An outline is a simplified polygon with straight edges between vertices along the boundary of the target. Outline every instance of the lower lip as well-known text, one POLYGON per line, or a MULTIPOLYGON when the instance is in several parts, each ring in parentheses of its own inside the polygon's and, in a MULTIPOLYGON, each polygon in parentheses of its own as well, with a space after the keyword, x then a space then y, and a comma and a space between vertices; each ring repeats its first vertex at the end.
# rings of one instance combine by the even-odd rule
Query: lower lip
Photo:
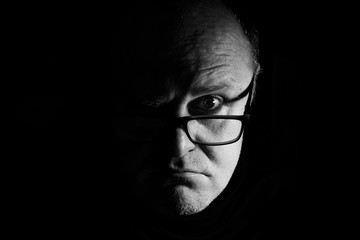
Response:
POLYGON ((171 185, 175 184, 176 185, 191 185, 196 184, 196 185, 201 183, 204 182, 205 178, 204 180, 205 175, 200 173, 190 172, 183 172, 181 173, 173 173, 168 177, 166 182, 171 185))

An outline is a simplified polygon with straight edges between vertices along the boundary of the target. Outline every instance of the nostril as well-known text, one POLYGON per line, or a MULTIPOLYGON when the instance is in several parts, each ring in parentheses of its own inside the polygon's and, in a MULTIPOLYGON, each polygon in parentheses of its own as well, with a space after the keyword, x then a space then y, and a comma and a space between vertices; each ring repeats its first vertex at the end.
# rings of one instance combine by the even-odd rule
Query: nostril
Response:
POLYGON ((184 168, 184 163, 181 157, 175 157, 177 158, 172 158, 170 161, 169 166, 170 164, 170 169, 180 169, 184 168))

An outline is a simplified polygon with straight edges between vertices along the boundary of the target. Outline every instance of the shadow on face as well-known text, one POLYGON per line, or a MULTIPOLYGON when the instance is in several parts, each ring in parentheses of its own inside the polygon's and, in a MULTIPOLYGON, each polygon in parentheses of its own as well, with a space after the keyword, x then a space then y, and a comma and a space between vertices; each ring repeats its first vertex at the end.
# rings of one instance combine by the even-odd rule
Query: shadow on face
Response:
MULTIPOLYGON (((184 215, 192 214, 202 211, 223 191, 230 179, 239 159, 243 138, 234 143, 220 146, 205 146, 190 140, 188 127, 173 126, 166 121, 169 117, 176 117, 214 115, 243 115, 248 95, 238 98, 249 86, 254 73, 249 42, 231 12, 216 2, 195 1, 197 3, 171 4, 156 6, 145 12, 138 13, 136 19, 131 18, 123 22, 123 26, 113 40, 122 39, 112 42, 113 55, 109 71, 119 90, 119 96, 114 98, 114 109, 120 116, 114 124, 119 140, 118 145, 119 165, 124 181, 128 182, 134 191, 133 195, 141 199, 147 199, 146 204, 160 212, 184 215), (158 136, 151 141, 146 141, 152 134, 158 136)), ((197 121, 192 131, 204 136, 204 132, 209 126, 219 132, 228 125, 223 121, 215 124, 209 121, 197 121)))

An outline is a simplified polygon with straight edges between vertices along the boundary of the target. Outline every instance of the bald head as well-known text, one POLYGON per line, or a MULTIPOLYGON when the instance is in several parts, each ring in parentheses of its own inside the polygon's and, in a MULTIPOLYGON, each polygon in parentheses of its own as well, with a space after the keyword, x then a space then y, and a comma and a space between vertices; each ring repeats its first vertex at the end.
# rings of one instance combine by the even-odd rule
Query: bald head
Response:
POLYGON ((114 80, 121 81, 125 84, 134 83, 135 78, 147 81, 143 84, 158 89, 165 85, 163 81, 170 75, 191 74, 197 69, 209 67, 216 64, 221 64, 221 59, 226 57, 230 54, 235 55, 244 60, 249 67, 255 72, 258 66, 254 48, 240 25, 233 12, 226 7, 219 1, 208 1, 199 0, 195 1, 169 1, 149 3, 136 10, 128 10, 132 13, 122 22, 117 35, 111 43, 112 58, 110 60, 110 74, 114 80))
POLYGON ((194 67, 201 56, 206 60, 209 60, 210 66, 212 60, 219 59, 226 56, 231 52, 235 53, 245 61, 246 61, 250 68, 255 68, 252 53, 250 41, 248 40, 234 14, 218 1, 195 1, 187 5, 182 6, 176 29, 174 33, 174 39, 171 47, 172 59, 181 60, 188 60, 194 67), (218 56, 216 58, 211 56, 218 56))

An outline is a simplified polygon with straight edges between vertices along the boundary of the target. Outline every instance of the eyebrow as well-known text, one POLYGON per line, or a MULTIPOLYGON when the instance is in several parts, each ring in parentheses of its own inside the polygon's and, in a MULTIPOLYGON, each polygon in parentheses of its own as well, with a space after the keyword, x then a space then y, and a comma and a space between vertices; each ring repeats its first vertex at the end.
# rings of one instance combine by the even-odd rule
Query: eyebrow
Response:
POLYGON ((196 95, 204 93, 209 93, 225 89, 238 89, 238 87, 233 84, 231 84, 231 82, 224 80, 220 82, 217 82, 216 84, 197 86, 196 86, 190 91, 195 95, 196 95))

